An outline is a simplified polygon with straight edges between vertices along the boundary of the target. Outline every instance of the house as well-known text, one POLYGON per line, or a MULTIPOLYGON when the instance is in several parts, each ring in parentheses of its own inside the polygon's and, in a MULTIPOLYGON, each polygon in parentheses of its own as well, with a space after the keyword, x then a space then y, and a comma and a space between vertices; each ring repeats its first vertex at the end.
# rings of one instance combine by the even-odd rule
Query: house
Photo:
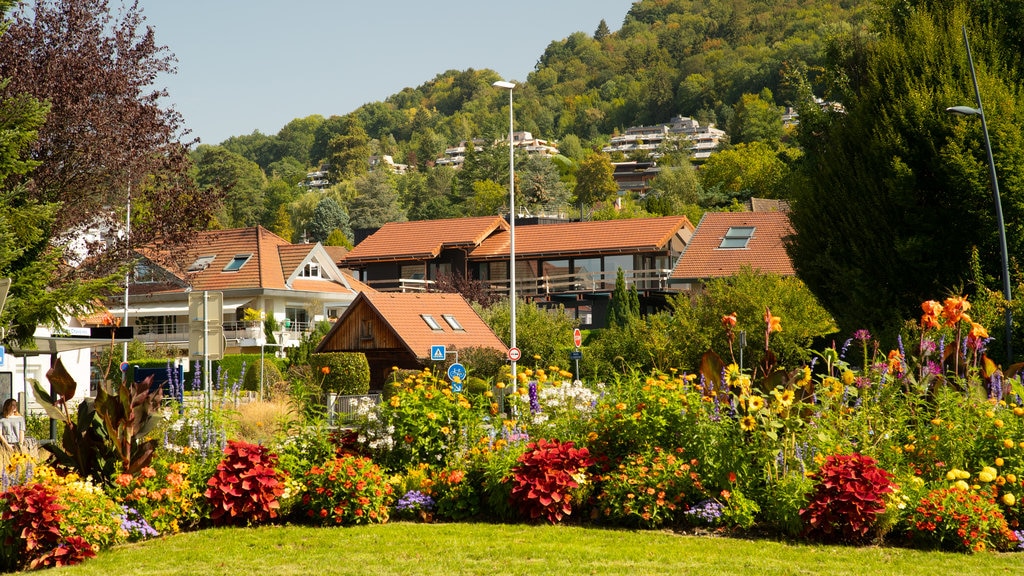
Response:
MULTIPOLYGON (((201 292, 221 292, 223 296, 223 330, 227 353, 260 346, 266 342, 260 323, 245 319, 245 310, 250 309, 275 318, 281 328, 275 335, 278 344, 295 345, 319 321, 338 317, 365 286, 337 268, 334 257, 320 244, 293 244, 258 225, 250 228, 204 231, 189 246, 174 252, 151 247, 139 250, 128 291, 127 324, 135 328, 135 337, 151 345, 183 346, 189 342, 189 294, 201 292)), ((106 303, 108 310, 118 318, 125 315, 124 301, 114 297, 106 303)))
POLYGON ((620 196, 631 192, 642 199, 649 190, 651 181, 660 174, 661 170, 654 161, 628 161, 624 162, 612 162, 613 170, 613 178, 618 186, 620 196))
POLYGON ((421 369, 431 362, 431 346, 444 346, 449 354, 455 351, 479 347, 491 348, 504 355, 509 351, 461 295, 444 293, 389 293, 368 291, 360 293, 337 321, 318 346, 315 352, 360 352, 366 355, 371 371, 371 390, 381 390, 393 367, 408 369, 421 369))
MULTIPOLYGON (((666 217, 590 222, 570 222, 530 225, 516 225, 516 294, 520 298, 553 308, 561 306, 586 327, 603 326, 611 291, 614 287, 618 270, 622 269, 628 284, 637 286, 643 305, 657 306, 668 287, 668 279, 676 260, 690 240, 694 227, 684 215, 666 217)), ((440 220, 389 223, 352 249, 339 263, 372 288, 383 291, 426 291, 443 275, 457 275, 480 282, 485 289, 503 295, 509 294, 510 229, 503 218, 496 216, 440 220)))
POLYGON ((747 266, 753 269, 785 276, 795 276, 795 270, 784 246, 785 238, 793 233, 786 211, 769 211, 765 212, 709 212, 704 214, 695 230, 691 241, 680 257, 669 279, 670 285, 679 290, 690 290, 698 287, 700 283, 708 279, 731 276, 747 266))
POLYGON ((669 146, 688 150, 691 161, 695 163, 703 162, 716 150, 722 141, 726 139, 726 133, 712 125, 702 126, 695 119, 676 115, 668 123, 651 126, 632 126, 623 133, 612 136, 608 145, 601 150, 608 154, 618 152, 628 156, 638 153, 645 153, 652 158, 660 157, 662 150, 669 146))
MULTIPOLYGON (((514 148, 521 150, 531 155, 540 155, 546 157, 553 157, 559 153, 557 147, 547 140, 535 138, 531 132, 525 131, 520 131, 512 133, 512 140, 514 148)), ((447 165, 457 169, 461 168, 464 163, 469 146, 473 146, 473 151, 478 152, 483 151, 484 139, 474 139, 470 141, 462 141, 456 146, 447 148, 443 157, 435 159, 434 166, 441 166, 447 165)), ((507 144, 508 140, 495 142, 497 144, 507 144)))

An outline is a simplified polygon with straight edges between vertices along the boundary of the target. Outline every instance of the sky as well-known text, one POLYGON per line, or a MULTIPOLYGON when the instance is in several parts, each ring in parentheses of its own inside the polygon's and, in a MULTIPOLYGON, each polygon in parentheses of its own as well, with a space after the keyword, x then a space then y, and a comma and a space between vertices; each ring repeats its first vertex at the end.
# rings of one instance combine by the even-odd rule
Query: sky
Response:
POLYGON ((186 127, 205 144, 218 144, 230 137, 260 132, 272 136, 293 119, 319 114, 325 117, 348 114, 365 103, 381 101, 407 87, 418 87, 447 70, 490 69, 516 84, 525 80, 548 45, 579 31, 592 35, 603 18, 611 31, 618 31, 633 0, 455 0, 428 2, 421 0, 289 0, 139 0, 147 25, 154 28, 157 43, 166 46, 178 59, 176 74, 162 76, 154 88, 166 88, 170 94, 165 103, 181 113, 186 127))

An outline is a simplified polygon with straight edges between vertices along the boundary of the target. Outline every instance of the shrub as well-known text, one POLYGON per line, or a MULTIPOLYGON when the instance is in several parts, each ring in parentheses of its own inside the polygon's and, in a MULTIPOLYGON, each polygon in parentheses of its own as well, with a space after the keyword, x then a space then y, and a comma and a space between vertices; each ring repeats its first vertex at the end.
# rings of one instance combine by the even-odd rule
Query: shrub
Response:
POLYGON ((309 356, 309 364, 313 369, 314 374, 323 374, 322 388, 326 392, 332 392, 343 395, 352 395, 365 394, 369 391, 370 377, 369 364, 365 355, 360 352, 332 352, 328 353, 314 353, 309 356))
POLYGON ((768 485, 765 496, 760 503, 763 511, 763 518, 768 526, 790 537, 797 537, 804 531, 804 525, 799 511, 807 506, 810 495, 814 488, 814 481, 798 470, 794 473, 781 475, 768 485))
POLYGON ((1002 513, 992 497, 956 486, 932 490, 925 495, 917 506, 910 514, 908 536, 912 542, 925 546, 963 552, 976 552, 988 549, 1005 550, 1017 541, 1016 535, 1009 530, 1002 513))
POLYGON ((35 479, 52 489, 61 508, 61 532, 65 537, 80 536, 96 551, 122 543, 126 539, 120 529, 122 509, 101 487, 96 485, 89 479, 82 480, 78 475, 73 473, 61 477, 52 467, 42 464, 35 469, 35 479))
POLYGON ((312 522, 322 524, 350 525, 388 522, 393 487, 385 481, 379 467, 366 457, 349 455, 329 460, 321 466, 314 466, 304 476, 305 489, 302 498, 302 506, 308 519, 312 522))
POLYGON ((799 512, 807 527, 806 532, 810 537, 853 543, 868 541, 878 519, 886 510, 885 498, 894 488, 890 473, 878 467, 874 459, 860 454, 828 456, 819 470, 811 476, 816 482, 815 490, 807 507, 799 512))
POLYGON ((557 440, 541 440, 527 444, 527 450, 518 460, 518 464, 513 468, 511 497, 521 513, 532 521, 543 517, 553 524, 558 523, 563 517, 572 513, 572 491, 586 481, 586 469, 594 463, 587 448, 576 448, 572 442, 561 443, 557 440))
POLYGON ((679 518, 678 514, 694 503, 707 496, 696 471, 697 461, 682 458, 682 448, 669 452, 656 448, 650 452, 628 456, 616 469, 602 476, 602 490, 597 499, 597 504, 601 515, 614 522, 647 528, 655 528, 674 524, 679 518))
MULTIPOLYGON (((267 391, 274 389, 275 385, 285 380, 277 361, 271 358, 264 358, 262 361, 262 371, 263 385, 262 390, 267 391)), ((246 371, 242 383, 242 389, 249 391, 261 391, 260 381, 261 375, 261 362, 258 355, 251 365, 246 371)))
POLYGON ((438 516, 455 521, 463 521, 478 516, 481 511, 480 503, 481 499, 478 487, 481 483, 480 478, 481 474, 469 472, 460 468, 447 468, 437 473, 434 478, 434 490, 436 495, 437 509, 438 516))
POLYGON ((278 499, 284 491, 283 476, 276 468, 277 456, 268 452, 265 447, 236 441, 229 441, 223 458, 212 477, 207 482, 208 487, 204 494, 211 508, 210 519, 216 525, 255 525, 276 518, 279 505, 278 499))
POLYGON ((26 567, 30 569, 76 564, 95 556, 92 546, 80 536, 65 536, 61 530, 63 506, 58 503, 55 489, 37 482, 26 485, 15 485, 0 496, 0 560, 5 570, 14 570, 26 567))
POLYGON ((109 490, 111 494, 126 506, 134 511, 134 517, 128 520, 138 525, 139 536, 149 532, 144 529, 139 521, 143 521, 158 535, 171 535, 199 524, 200 516, 197 508, 200 497, 200 491, 189 478, 189 465, 182 462, 168 462, 158 459, 152 467, 145 467, 135 475, 124 473, 117 476, 109 490))

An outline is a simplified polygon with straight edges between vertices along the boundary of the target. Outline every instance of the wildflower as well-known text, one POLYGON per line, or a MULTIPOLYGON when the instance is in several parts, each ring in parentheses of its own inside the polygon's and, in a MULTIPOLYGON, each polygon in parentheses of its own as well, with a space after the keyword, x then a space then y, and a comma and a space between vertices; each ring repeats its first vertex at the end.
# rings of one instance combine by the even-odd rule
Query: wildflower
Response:
POLYGON ((903 356, 899 350, 891 350, 888 355, 888 372, 895 375, 899 375, 903 373, 903 356))
POLYGON ((330 367, 325 365, 326 366, 321 367, 321 369, 320 370, 323 375, 328 375, 330 372, 330 367))
POLYGON ((793 391, 788 389, 781 392, 773 391, 773 394, 780 405, 784 407, 790 407, 793 403, 795 395, 793 391))
POLYGON ((976 340, 980 340, 988 338, 989 336, 986 329, 981 325, 975 322, 972 322, 969 337, 976 340))
POLYGON ((756 427, 756 421, 751 415, 745 415, 740 421, 740 426, 743 431, 753 431, 756 427))
POLYGON ((1002 502, 1007 506, 1012 506, 1016 503, 1016 499, 1014 494, 1008 492, 1002 495, 1002 502))
POLYGON ((764 406, 764 399, 759 396, 751 396, 748 401, 748 410, 751 412, 756 412, 761 410, 764 406))
POLYGON ((726 330, 730 330, 736 326, 737 320, 737 316, 735 311, 731 314, 722 316, 721 321, 723 326, 726 330))
POLYGON ((811 382, 812 372, 809 366, 806 365, 799 370, 800 376, 796 383, 799 387, 807 387, 811 382))

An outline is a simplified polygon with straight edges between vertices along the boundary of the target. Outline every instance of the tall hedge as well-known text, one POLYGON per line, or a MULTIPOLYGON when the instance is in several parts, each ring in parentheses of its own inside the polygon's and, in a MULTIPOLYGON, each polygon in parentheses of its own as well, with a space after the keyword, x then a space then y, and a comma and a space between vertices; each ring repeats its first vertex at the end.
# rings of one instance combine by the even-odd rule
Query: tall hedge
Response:
POLYGON ((313 368, 314 377, 322 379, 322 387, 325 392, 332 392, 343 395, 362 394, 368 393, 370 382, 370 373, 369 364, 365 354, 357 352, 332 352, 328 353, 314 353, 309 355, 309 365, 313 368))

